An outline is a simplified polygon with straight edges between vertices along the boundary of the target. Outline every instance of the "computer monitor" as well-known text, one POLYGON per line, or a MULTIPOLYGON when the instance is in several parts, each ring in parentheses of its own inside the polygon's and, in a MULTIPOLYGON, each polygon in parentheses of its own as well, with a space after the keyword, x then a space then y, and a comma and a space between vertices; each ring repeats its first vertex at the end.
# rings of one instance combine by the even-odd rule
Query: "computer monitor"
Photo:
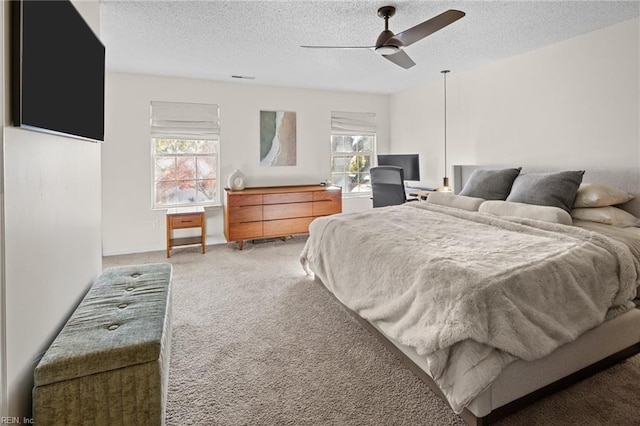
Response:
POLYGON ((420 181, 420 177, 419 154, 383 154, 377 156, 379 166, 388 165, 401 167, 404 171, 404 179, 408 181, 420 181))

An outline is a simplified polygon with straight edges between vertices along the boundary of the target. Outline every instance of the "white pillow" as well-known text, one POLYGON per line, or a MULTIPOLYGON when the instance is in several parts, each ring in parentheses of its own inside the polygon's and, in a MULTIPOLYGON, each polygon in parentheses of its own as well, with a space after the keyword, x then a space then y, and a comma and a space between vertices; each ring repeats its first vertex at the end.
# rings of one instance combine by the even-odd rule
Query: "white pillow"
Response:
POLYGON ((575 208, 596 207, 603 207, 625 203, 634 198, 632 195, 624 191, 601 184, 591 183, 582 183, 577 192, 573 207, 575 208))
POLYGON ((640 219, 622 209, 610 206, 604 207, 580 208, 571 210, 571 216, 575 219, 597 222, 618 227, 629 227, 640 226, 640 219))
POLYGON ((486 200, 479 198, 459 195, 443 192, 431 192, 427 198, 427 202, 429 203, 466 210, 471 211, 478 211, 479 206, 486 200))
POLYGON ((485 213, 505 217, 516 217, 532 219, 546 222, 557 223, 567 225, 572 225, 572 219, 570 214, 561 208, 552 206, 545 206, 506 201, 492 200, 483 202, 479 209, 479 213, 485 213))

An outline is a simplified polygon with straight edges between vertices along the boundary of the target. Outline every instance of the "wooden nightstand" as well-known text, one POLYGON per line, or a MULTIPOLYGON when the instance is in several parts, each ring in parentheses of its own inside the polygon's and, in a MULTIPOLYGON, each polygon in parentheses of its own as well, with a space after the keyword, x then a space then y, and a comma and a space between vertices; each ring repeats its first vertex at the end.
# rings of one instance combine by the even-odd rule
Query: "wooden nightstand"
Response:
POLYGON ((166 232, 167 258, 170 258, 170 251, 173 247, 180 246, 201 244, 202 249, 202 253, 205 254, 206 238, 206 219, 204 207, 190 208, 173 208, 167 210, 166 219, 166 232), (173 238, 173 230, 178 229, 185 229, 188 228, 201 228, 200 236, 173 238))

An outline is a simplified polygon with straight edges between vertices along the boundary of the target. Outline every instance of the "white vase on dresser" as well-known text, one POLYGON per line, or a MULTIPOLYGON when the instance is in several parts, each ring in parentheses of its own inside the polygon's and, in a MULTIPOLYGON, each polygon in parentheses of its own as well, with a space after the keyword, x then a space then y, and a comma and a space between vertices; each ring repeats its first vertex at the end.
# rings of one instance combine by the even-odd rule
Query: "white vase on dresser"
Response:
POLYGON ((235 169, 235 171, 229 175, 227 182, 228 187, 233 190, 243 190, 245 187, 246 180, 244 175, 239 169, 235 169))

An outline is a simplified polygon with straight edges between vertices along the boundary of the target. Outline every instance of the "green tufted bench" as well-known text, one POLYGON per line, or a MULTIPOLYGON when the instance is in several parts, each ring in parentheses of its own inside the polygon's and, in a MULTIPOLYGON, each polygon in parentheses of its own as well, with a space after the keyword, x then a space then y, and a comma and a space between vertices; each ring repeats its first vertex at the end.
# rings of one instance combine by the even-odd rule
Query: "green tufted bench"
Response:
POLYGON ((100 275, 38 364, 34 373, 33 406, 34 421, 39 425, 164 425, 171 338, 171 284, 172 266, 166 263, 109 268, 100 275))

